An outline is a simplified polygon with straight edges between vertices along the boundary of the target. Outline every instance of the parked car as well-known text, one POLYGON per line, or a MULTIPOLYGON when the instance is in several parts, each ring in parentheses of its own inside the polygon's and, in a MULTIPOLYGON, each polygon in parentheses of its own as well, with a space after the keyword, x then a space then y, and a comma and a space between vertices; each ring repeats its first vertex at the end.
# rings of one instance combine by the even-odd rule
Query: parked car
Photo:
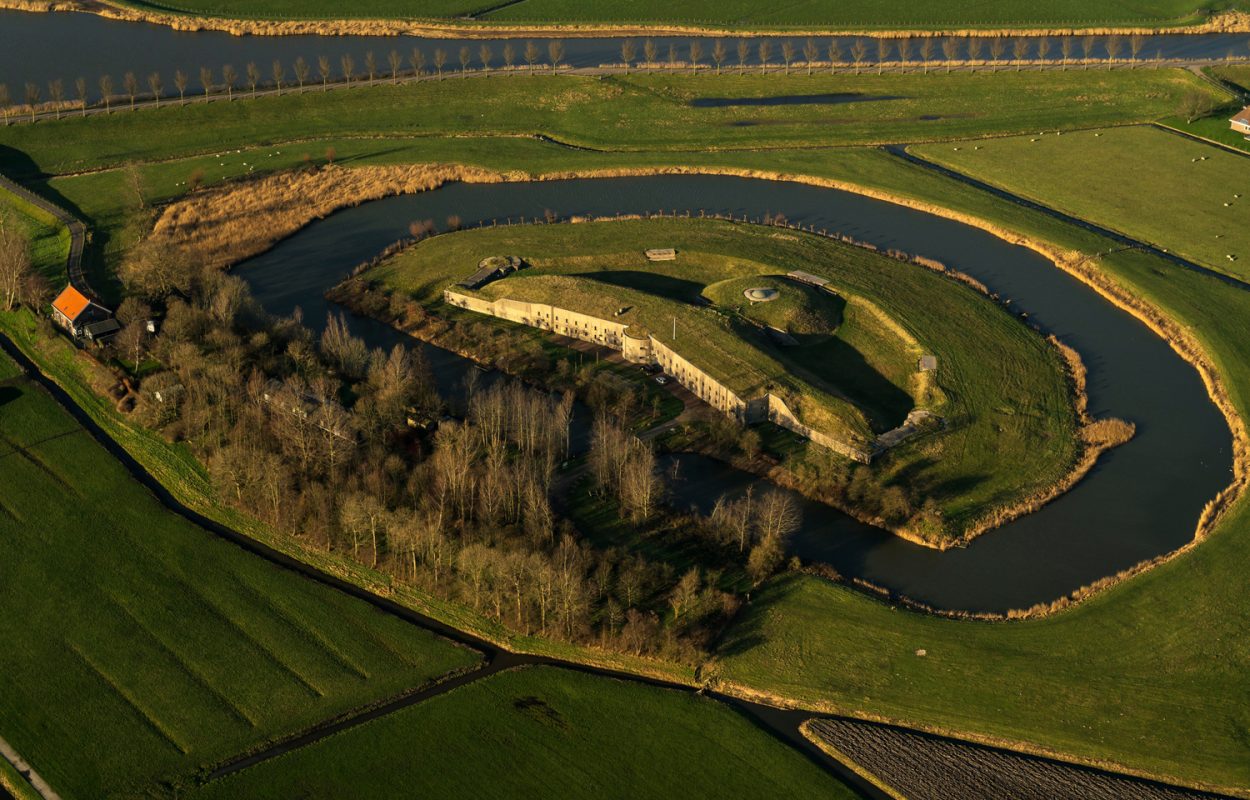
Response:
POLYGON ((668 383, 669 379, 666 375, 658 375, 655 379, 658 384, 664 385, 668 383))

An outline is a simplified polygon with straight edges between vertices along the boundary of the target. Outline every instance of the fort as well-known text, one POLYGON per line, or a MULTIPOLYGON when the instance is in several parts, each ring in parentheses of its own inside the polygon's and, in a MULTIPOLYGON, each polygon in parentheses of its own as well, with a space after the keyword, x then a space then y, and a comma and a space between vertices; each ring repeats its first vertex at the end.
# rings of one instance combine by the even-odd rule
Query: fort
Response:
POLYGON ((745 424, 769 421, 857 462, 868 463, 874 454, 873 448, 859 446, 803 423, 778 394, 768 391, 749 397, 743 397, 652 334, 625 322, 605 319, 549 304, 523 301, 504 297, 491 300, 463 293, 450 288, 444 291, 444 301, 453 306, 611 348, 620 351, 625 359, 633 363, 658 366, 706 403, 745 424))

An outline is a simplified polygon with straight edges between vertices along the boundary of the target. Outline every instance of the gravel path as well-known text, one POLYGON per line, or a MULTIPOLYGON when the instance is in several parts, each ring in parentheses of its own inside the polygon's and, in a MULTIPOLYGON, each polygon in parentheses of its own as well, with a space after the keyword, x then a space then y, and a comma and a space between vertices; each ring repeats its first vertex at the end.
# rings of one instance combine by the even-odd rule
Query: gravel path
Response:
POLYGON ((23 776, 28 780, 33 788, 46 800, 61 800, 60 796, 52 788, 4 739, 0 736, 0 755, 7 761, 23 776))

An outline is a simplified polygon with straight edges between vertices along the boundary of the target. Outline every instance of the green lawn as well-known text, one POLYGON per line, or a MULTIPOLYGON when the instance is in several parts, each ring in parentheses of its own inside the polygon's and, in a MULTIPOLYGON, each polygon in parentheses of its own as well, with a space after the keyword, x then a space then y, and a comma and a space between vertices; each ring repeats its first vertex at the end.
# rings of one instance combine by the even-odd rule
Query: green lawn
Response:
POLYGON ((15 377, 21 374, 16 364, 6 355, 0 352, 0 380, 3 380, 15 377))
MULTIPOLYGON (((456 131, 482 136, 491 134, 544 135, 584 147, 615 150, 694 150, 868 144, 1107 125, 1156 119, 1174 111, 1185 90, 1215 91, 1184 70, 1117 71, 900 75, 724 75, 715 79, 704 76, 641 74, 608 78, 520 76, 471 80, 467 85, 458 79, 307 94, 117 112, 107 117, 73 118, 0 128, 0 171, 19 179, 36 168, 50 174, 186 155, 212 153, 263 143, 301 142, 274 149, 320 157, 324 150, 305 143, 316 138, 390 135, 404 138, 456 131), (696 98, 755 98, 778 94, 863 94, 862 101, 832 105, 691 107, 696 98)), ((239 159, 224 156, 204 172, 207 180, 248 172, 239 159)))
POLYGON ((168 512, 42 391, 23 381, 0 388, 0 641, 0 733, 66 798, 128 797, 159 785, 184 786, 202 767, 359 706, 380 701, 477 662, 478 655, 246 553, 168 512))
POLYGON ((70 236, 68 230, 49 214, 19 197, 12 194, 0 187, 0 207, 7 209, 26 227, 29 235, 31 264, 38 271, 53 281, 63 278, 70 247, 70 236))
POLYGON ((485 796, 587 798, 688 797, 794 797, 853 798, 857 794, 729 707, 699 696, 548 667, 529 667, 501 673, 205 786, 193 798, 302 798, 383 797, 440 798, 485 796))
POLYGON ((128 5, 209 16, 276 18, 452 18, 500 7, 480 18, 487 23, 660 23, 741 28, 833 27, 854 29, 1012 27, 1139 25, 1182 24, 1196 22, 1207 9, 1246 8, 1241 2, 1195 2, 1183 0, 1099 0, 1093 3, 1076 0, 1055 0, 1042 7, 1017 0, 994 0, 967 7, 938 0, 917 0, 906 5, 873 0, 853 0, 832 4, 818 0, 805 0, 768 7, 744 0, 692 0, 679 4, 642 0, 623 3, 604 0, 528 0, 502 4, 488 0, 368 0, 345 7, 330 0, 267 0, 262 4, 240 0, 124 0, 128 5))
POLYGON ((1250 273, 1250 159, 1149 126, 1137 126, 1110 130, 1027 136, 981 141, 914 146, 915 153, 1020 195, 1118 231, 1217 270, 1247 280, 1250 273))

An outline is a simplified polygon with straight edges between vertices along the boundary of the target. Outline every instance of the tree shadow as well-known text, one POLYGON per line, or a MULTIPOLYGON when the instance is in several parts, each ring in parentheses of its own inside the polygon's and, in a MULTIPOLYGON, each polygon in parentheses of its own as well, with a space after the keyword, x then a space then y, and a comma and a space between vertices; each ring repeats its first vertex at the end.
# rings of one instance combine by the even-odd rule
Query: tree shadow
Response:
POLYGON ((705 305, 702 295, 703 284, 666 275, 643 271, 623 270, 608 270, 603 271, 578 273, 577 277, 584 278, 615 286, 635 290, 691 305, 705 305))
POLYGON ((15 401, 21 394, 20 390, 13 386, 0 385, 0 406, 3 406, 10 402, 15 401))

